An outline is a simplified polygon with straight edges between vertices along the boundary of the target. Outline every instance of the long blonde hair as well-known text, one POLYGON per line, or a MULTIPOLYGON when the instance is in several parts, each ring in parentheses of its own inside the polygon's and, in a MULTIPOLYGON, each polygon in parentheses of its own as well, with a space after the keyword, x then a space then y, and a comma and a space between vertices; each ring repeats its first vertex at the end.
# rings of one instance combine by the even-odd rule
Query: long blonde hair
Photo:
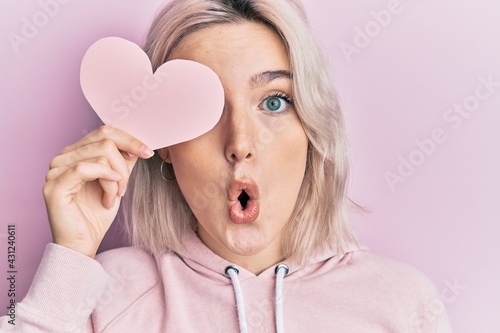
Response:
MULTIPOLYGON (((306 170, 295 208, 285 228, 282 247, 285 257, 304 263, 312 256, 323 249, 336 247, 338 251, 343 251, 346 245, 356 241, 347 221, 346 212, 349 202, 346 193, 348 173, 348 163, 344 122, 329 72, 327 63, 308 25, 304 10, 299 0, 173 0, 160 9, 151 26, 144 48, 151 60, 154 69, 158 68, 187 35, 205 27, 217 24, 236 24, 243 21, 250 21, 264 24, 277 32, 282 38, 288 50, 293 80, 293 93, 297 114, 309 139, 308 156, 306 170)), ((178 252, 182 247, 182 238, 188 232, 193 232, 197 225, 196 219, 184 198, 176 181, 165 181, 160 174, 161 158, 157 155, 149 160, 139 160, 133 171, 125 212, 126 228, 132 244, 153 252, 169 250, 178 252)), ((168 170, 173 175, 172 165, 167 165, 168 170)))

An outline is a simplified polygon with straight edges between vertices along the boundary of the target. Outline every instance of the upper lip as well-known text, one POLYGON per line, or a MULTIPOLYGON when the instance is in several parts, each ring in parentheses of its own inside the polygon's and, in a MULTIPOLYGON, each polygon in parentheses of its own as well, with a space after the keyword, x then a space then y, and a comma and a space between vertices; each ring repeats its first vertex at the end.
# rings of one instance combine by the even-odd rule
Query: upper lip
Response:
POLYGON ((228 197, 230 201, 234 201, 238 200, 238 198, 242 191, 245 191, 249 197, 249 200, 257 200, 259 197, 259 189, 256 183, 251 179, 245 178, 247 179, 235 179, 230 182, 228 189, 228 197))

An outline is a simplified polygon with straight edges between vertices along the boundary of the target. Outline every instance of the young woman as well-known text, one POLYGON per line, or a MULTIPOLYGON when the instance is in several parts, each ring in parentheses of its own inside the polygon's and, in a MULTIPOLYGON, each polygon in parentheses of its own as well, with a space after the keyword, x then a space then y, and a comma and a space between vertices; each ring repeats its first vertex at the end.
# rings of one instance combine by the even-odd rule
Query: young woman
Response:
POLYGON ((137 139, 105 125, 65 149, 51 162, 44 191, 53 239, 48 246, 29 293, 18 306, 16 326, 10 325, 5 316, 0 325, 2 331, 23 332, 418 332, 450 332, 445 311, 434 312, 439 296, 429 280, 410 267, 375 255, 357 246, 345 217, 349 202, 345 194, 348 168, 343 120, 322 55, 309 31, 303 9, 298 0, 174 0, 161 10, 152 25, 145 47, 154 68, 171 59, 194 60, 211 68, 219 77, 224 88, 225 104, 221 119, 211 131, 193 140, 153 152, 137 139), (111 250, 95 257, 98 246, 116 215, 121 204, 126 210, 127 229, 134 247, 111 250))

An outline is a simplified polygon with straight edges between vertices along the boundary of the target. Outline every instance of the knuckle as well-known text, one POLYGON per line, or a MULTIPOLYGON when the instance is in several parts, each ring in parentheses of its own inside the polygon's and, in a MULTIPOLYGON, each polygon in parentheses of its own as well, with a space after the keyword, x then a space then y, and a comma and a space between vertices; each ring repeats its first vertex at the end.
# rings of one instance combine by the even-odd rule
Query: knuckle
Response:
POLYGON ((85 173, 85 168, 86 168, 84 164, 82 163, 76 163, 73 167, 73 172, 79 175, 81 175, 85 173))
POLYGON ((67 167, 58 167, 50 170, 46 173, 45 178, 46 182, 51 182, 55 180, 62 174, 63 174, 66 168, 67 167))
POLYGON ((104 152, 108 153, 111 153, 117 149, 115 143, 110 139, 105 139, 100 142, 100 147, 104 152))
POLYGON ((67 146, 61 150, 59 154, 60 155, 64 154, 68 152, 72 149, 72 146, 67 146))
POLYGON ((43 185, 42 189, 42 193, 44 197, 45 198, 49 197, 52 192, 52 188, 51 183, 47 182, 43 185))
POLYGON ((109 136, 112 132, 113 131, 112 127, 111 127, 107 125, 102 125, 104 126, 99 127, 96 131, 99 136, 104 138, 109 136))
POLYGON ((51 180, 52 178, 53 180, 53 175, 54 171, 53 170, 55 169, 51 168, 46 174, 45 177, 45 181, 47 182, 51 180))
POLYGON ((49 164, 49 171, 53 169, 57 166, 58 157, 56 157, 52 159, 49 164))
POLYGON ((105 165, 105 166, 109 165, 109 164, 108 160, 104 157, 99 157, 94 160, 94 161, 96 164, 105 165))

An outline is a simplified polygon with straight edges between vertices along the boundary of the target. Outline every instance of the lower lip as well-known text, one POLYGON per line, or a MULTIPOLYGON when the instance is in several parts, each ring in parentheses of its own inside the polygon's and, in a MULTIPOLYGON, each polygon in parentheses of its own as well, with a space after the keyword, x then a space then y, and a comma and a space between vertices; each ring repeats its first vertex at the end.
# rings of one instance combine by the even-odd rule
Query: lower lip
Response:
POLYGON ((232 222, 236 224, 248 224, 254 222, 257 218, 259 214, 259 202, 256 200, 248 200, 248 201, 244 210, 238 200, 237 200, 230 203, 229 210, 229 215, 232 222))

